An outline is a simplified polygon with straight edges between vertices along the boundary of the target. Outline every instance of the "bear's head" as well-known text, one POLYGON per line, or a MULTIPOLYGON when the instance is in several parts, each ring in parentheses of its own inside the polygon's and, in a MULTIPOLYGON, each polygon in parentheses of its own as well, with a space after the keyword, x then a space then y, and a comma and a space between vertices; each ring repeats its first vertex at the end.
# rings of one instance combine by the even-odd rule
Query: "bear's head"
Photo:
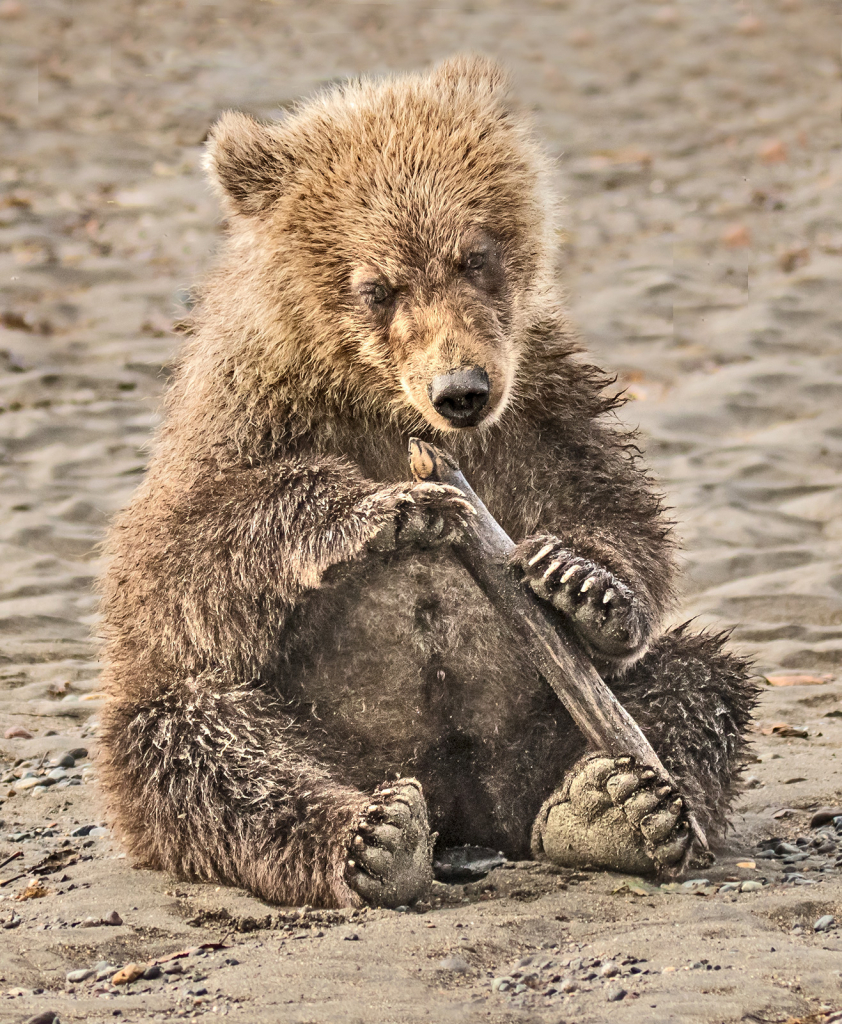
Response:
POLYGON ((251 362, 266 382, 290 376, 384 408, 410 428, 426 424, 446 432, 493 424, 517 391, 519 371, 534 322, 548 308, 553 259, 554 211, 547 184, 548 164, 523 118, 513 114, 506 102, 506 78, 496 65, 482 58, 457 56, 427 74, 342 84, 310 101, 281 122, 261 123, 242 113, 226 113, 213 128, 205 162, 230 218, 231 256, 227 265, 251 362))

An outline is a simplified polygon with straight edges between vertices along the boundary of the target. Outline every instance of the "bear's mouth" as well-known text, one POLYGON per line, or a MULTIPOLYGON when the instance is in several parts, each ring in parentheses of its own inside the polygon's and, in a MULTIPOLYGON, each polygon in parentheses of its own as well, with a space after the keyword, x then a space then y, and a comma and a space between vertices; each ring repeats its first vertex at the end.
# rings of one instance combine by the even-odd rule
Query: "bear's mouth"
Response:
POLYGON ((427 390, 430 402, 437 414, 447 421, 452 427, 459 428, 473 427, 482 419, 489 399, 490 389, 489 377, 485 369, 479 366, 464 366, 436 376, 429 384, 427 390))

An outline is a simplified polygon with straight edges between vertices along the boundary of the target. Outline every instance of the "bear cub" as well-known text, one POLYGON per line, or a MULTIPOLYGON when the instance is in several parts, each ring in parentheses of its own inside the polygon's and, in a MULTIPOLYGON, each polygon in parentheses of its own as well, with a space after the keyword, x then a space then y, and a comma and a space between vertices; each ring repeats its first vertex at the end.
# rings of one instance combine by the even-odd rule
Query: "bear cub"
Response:
POLYGON ((138 861, 182 876, 239 885, 272 902, 329 906, 406 905, 430 891, 433 845, 473 844, 570 865, 655 873, 682 863, 688 854, 688 808, 714 836, 725 828, 755 695, 746 666, 713 635, 665 626, 675 598, 674 552, 667 518, 629 436, 611 417, 610 379, 584 359, 558 297, 554 275, 557 230, 548 159, 508 100, 505 74, 484 58, 456 57, 427 73, 348 83, 326 91, 276 123, 227 112, 212 129, 205 164, 227 215, 225 247, 205 286, 167 398, 165 418, 147 476, 111 531, 103 592, 107 702, 102 734, 104 784, 121 838, 138 861), (448 487, 407 482, 407 438, 414 434, 449 450, 494 516, 517 542, 510 571, 558 611, 652 743, 681 790, 661 786, 631 759, 588 751, 565 710, 451 553, 468 514, 459 493, 448 487))

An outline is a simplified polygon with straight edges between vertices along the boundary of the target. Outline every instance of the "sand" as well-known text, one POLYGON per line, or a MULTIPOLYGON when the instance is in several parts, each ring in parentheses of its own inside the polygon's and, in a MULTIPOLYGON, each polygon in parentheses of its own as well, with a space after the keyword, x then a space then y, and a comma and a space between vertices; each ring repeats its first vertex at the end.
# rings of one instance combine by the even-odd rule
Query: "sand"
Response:
POLYGON ((842 920, 840 869, 802 871, 804 884, 784 883, 779 861, 757 858, 759 841, 808 835, 811 811, 842 802, 838 748, 842 734, 842 343, 842 233, 838 9, 822 0, 656 4, 615 0, 531 0, 450 4, 285 2, 107 3, 5 0, 0 5, 0 324, 0 734, 19 725, 33 737, 0 740, 0 775, 19 760, 89 748, 81 784, 7 796, 12 784, 0 785, 0 862, 20 851, 0 874, 0 944, 0 1021, 19 1021, 51 1009, 64 1021, 232 1018, 252 1022, 630 1022, 831 1021, 842 1006, 840 931, 812 931, 823 914, 842 920), (572 310, 596 359, 615 370, 630 399, 620 416, 640 428, 649 463, 674 507, 686 549, 687 582, 681 616, 733 631, 734 646, 755 657, 759 674, 802 685, 765 686, 757 718, 751 786, 740 799, 732 836, 702 886, 672 892, 607 874, 552 874, 528 864, 500 869, 475 886, 440 888, 427 914, 294 915, 243 894, 134 869, 108 833, 70 837, 76 826, 104 821, 96 790, 96 605, 92 590, 105 523, 137 484, 177 336, 170 332, 212 256, 220 218, 199 171, 202 138, 217 112, 231 106, 267 116, 327 81, 360 73, 416 68, 465 46, 497 55, 513 68, 518 102, 531 109, 554 156, 566 206, 561 268, 572 310), (115 969, 224 939, 225 948, 192 955, 177 981, 66 982, 66 973, 106 961, 115 969), (526 954, 553 961, 521 995, 492 985, 526 954), (34 865, 55 850, 54 871, 39 875, 47 894, 22 901, 34 865), (551 972, 577 980, 577 991, 545 996, 551 972), (82 924, 117 910, 122 925, 82 924), (619 974, 600 973, 612 957, 619 974))

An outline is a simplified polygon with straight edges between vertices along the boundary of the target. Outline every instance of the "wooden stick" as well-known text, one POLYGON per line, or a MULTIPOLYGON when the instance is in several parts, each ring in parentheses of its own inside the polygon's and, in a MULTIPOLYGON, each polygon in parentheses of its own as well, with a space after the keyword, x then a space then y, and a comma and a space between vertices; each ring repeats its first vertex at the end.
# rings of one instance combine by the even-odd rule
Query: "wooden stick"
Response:
MULTIPOLYGON (((413 477, 418 481, 438 482, 456 487, 469 499, 477 514, 469 524, 466 539, 454 547, 454 552, 499 613, 525 645, 531 662, 551 685, 592 749, 616 756, 632 755, 638 763, 651 768, 662 781, 675 787, 675 783, 641 730, 596 671, 587 655, 564 631, 563 623, 558 613, 523 588, 508 568, 508 558, 515 545, 470 486, 454 461, 441 450, 417 438, 409 440, 409 461, 413 477)), ((709 855, 708 840, 685 800, 692 839, 688 846, 687 857, 694 843, 709 855)))

